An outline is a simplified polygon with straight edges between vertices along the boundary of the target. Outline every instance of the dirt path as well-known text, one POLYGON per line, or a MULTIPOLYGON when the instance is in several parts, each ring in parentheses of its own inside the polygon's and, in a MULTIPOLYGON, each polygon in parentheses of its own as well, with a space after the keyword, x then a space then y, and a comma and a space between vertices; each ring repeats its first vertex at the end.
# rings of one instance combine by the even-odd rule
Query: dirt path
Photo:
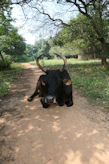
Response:
POLYGON ((1 114, 0 121, 0 164, 109 164, 109 119, 107 114, 100 111, 99 107, 89 104, 86 99, 82 97, 74 90, 74 100, 75 106, 68 108, 65 106, 63 107, 53 106, 47 109, 43 109, 40 103, 39 98, 37 98, 31 103, 27 102, 27 97, 33 92, 35 87, 35 83, 42 72, 34 66, 31 66, 25 63, 25 68, 20 79, 13 86, 13 88, 0 104, 0 110, 1 114))

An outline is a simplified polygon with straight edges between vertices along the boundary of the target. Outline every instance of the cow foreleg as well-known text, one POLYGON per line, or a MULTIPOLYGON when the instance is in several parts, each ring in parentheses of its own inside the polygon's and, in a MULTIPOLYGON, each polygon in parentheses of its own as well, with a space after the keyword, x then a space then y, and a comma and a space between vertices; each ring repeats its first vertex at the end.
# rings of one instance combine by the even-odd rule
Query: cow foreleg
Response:
POLYGON ((66 98, 65 103, 67 106, 68 107, 72 106, 74 103, 73 102, 72 91, 69 96, 67 94, 66 98))
POLYGON ((67 106, 68 107, 72 106, 74 103, 73 102, 72 89, 71 81, 69 80, 67 80, 64 85, 65 101, 65 103, 67 106))
POLYGON ((38 88, 36 86, 36 89, 34 93, 28 98, 28 101, 31 102, 32 101, 34 97, 38 95, 38 88))
POLYGON ((55 100, 57 101, 59 106, 64 106, 64 96, 62 95, 55 100))
POLYGON ((35 91, 27 100, 30 102, 34 99, 34 97, 38 95, 39 93, 40 81, 40 79, 37 83, 37 85, 35 91))
POLYGON ((42 104, 43 108, 48 108, 50 105, 47 103, 46 103, 44 98, 40 100, 42 104))

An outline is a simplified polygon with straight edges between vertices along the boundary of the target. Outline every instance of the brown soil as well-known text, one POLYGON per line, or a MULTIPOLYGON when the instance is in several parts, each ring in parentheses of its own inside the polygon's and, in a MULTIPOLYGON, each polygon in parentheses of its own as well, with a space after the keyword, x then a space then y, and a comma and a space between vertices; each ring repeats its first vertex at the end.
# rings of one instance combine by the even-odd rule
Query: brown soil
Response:
POLYGON ((34 91, 36 82, 38 78, 41 73, 41 71, 34 66, 28 65, 30 64, 25 64, 25 68, 23 71, 21 76, 17 82, 13 85, 12 89, 6 97, 0 101, 0 111, 1 115, 0 120, 0 164, 109 164, 109 118, 107 113, 103 113, 100 109, 100 107, 90 104, 85 98, 80 96, 77 91, 74 91, 74 106, 67 108, 66 106, 62 107, 56 106, 54 105, 47 109, 42 108, 39 98, 37 98, 32 102, 27 102, 27 97, 31 95, 34 91))

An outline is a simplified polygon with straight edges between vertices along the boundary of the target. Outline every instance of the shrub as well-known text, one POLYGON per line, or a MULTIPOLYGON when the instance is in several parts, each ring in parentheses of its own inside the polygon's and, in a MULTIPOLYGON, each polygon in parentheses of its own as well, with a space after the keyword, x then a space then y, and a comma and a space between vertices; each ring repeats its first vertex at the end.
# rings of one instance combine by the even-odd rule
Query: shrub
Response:
POLYGON ((5 79, 0 78, 0 97, 1 97, 7 94, 8 90, 10 87, 10 81, 9 81, 5 79))
POLYGON ((22 70, 24 67, 22 65, 14 63, 15 64, 11 64, 10 67, 10 69, 5 69, 7 70, 0 71, 0 98, 4 96, 9 92, 7 91, 11 88, 11 84, 14 80, 18 80, 16 79, 18 78, 20 74, 19 74, 22 70))
POLYGON ((34 60, 33 56, 28 56, 24 54, 22 55, 20 55, 15 58, 15 62, 29 62, 34 60))
POLYGON ((9 55, 3 54, 4 60, 4 62, 0 57, 0 70, 6 69, 10 68, 10 66, 12 62, 12 57, 9 55))

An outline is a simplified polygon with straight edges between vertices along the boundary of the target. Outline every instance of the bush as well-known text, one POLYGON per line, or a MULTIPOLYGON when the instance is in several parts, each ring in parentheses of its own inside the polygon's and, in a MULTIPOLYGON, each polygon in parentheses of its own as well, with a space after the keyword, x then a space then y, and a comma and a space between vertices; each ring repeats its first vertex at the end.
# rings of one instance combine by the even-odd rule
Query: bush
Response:
POLYGON ((4 62, 0 57, 0 70, 6 69, 10 68, 10 66, 12 62, 12 57, 9 55, 3 54, 4 60, 4 62))
POLYGON ((31 56, 28 56, 24 54, 22 55, 20 55, 16 57, 15 62, 29 62, 34 60, 35 59, 31 56))
POLYGON ((54 55, 52 54, 57 53, 63 54, 62 55, 67 57, 68 56, 74 57, 72 56, 77 55, 80 53, 78 49, 76 49, 72 46, 69 44, 64 45, 63 47, 57 46, 51 47, 50 51, 49 52, 50 55, 54 55))
POLYGON ((8 93, 8 89, 12 86, 10 86, 10 81, 5 79, 0 78, 0 97, 1 97, 7 94, 8 93))
POLYGON ((0 98, 4 96, 8 93, 8 91, 11 87, 11 83, 16 80, 18 79, 16 78, 18 78, 20 74, 19 74, 22 70, 24 67, 22 65, 14 63, 15 64, 11 64, 10 67, 10 69, 5 69, 7 70, 0 71, 0 98))

